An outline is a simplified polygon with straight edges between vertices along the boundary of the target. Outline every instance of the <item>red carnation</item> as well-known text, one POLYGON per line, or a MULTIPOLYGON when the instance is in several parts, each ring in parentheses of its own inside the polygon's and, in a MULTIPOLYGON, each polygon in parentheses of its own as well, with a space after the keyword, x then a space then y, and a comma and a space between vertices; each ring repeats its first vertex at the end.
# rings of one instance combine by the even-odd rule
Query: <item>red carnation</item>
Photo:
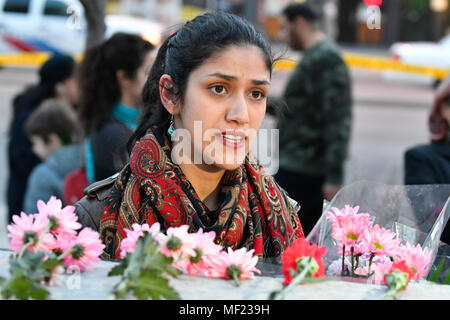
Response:
POLYGON ((379 6, 377 7, 381 6, 382 2, 382 0, 364 0, 364 3, 368 6, 379 6))
POLYGON ((285 276, 284 285, 288 285, 293 279, 293 276, 300 273, 303 270, 298 270, 298 266, 300 265, 300 262, 306 258, 312 257, 312 265, 315 265, 311 269, 311 276, 316 278, 319 277, 325 277, 324 273, 325 269, 323 261, 323 257, 326 253, 326 249, 325 245, 319 248, 316 244, 311 245, 303 238, 299 238, 294 241, 290 247, 286 249, 282 255, 282 262, 283 264, 282 271, 285 276))
POLYGON ((399 291, 406 289, 409 283, 410 279, 414 278, 414 272, 406 265, 406 261, 403 260, 399 262, 394 262, 389 272, 390 273, 385 274, 384 281, 389 287, 392 290, 390 291, 393 296, 399 291))

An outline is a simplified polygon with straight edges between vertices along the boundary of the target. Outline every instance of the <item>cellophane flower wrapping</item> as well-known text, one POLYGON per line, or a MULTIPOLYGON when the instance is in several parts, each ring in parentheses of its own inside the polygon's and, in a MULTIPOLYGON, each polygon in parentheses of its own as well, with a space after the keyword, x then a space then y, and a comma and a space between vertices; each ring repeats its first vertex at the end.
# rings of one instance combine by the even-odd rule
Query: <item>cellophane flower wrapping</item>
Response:
MULTIPOLYGON (((388 185, 372 181, 360 181, 343 187, 333 199, 324 206, 323 214, 315 227, 307 237, 308 242, 327 247, 327 253, 324 258, 325 270, 325 275, 336 276, 342 269, 342 253, 338 243, 332 236, 332 224, 324 213, 332 210, 333 207, 341 210, 346 206, 355 207, 359 206, 359 213, 369 213, 372 218, 372 225, 378 225, 395 233, 397 238, 401 240, 401 245, 410 245, 414 247, 418 245, 425 251, 429 252, 431 256, 431 262, 424 278, 429 277, 439 262, 438 251, 442 251, 443 247, 450 247, 439 241, 450 216, 450 185, 388 185)), ((380 279, 372 277, 365 280, 359 280, 373 283, 381 283, 380 279)), ((380 268, 384 265, 379 263, 376 267, 380 268)), ((349 267, 346 262, 344 269, 349 267)), ((387 268, 390 261, 386 261, 387 268)))

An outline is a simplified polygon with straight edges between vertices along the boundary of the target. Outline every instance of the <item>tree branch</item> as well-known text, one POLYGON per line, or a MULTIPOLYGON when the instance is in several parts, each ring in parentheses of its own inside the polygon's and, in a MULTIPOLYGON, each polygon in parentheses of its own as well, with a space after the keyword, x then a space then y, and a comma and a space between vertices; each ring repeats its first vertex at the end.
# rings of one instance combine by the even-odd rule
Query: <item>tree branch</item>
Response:
POLYGON ((84 8, 87 21, 87 34, 85 50, 92 46, 97 44, 103 41, 104 39, 106 28, 105 20, 106 10, 106 6, 107 0, 80 0, 80 1, 84 8))

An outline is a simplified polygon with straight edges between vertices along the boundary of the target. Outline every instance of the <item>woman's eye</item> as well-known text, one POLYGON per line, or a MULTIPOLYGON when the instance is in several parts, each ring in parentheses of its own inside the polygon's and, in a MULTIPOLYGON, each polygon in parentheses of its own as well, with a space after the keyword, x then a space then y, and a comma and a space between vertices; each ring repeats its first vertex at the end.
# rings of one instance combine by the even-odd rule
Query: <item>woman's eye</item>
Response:
POLYGON ((250 97, 255 100, 261 100, 265 98, 265 94, 263 92, 255 90, 250 93, 250 97))
POLYGON ((210 90, 214 93, 220 95, 222 95, 226 93, 226 88, 224 86, 220 85, 217 85, 210 87, 210 90))

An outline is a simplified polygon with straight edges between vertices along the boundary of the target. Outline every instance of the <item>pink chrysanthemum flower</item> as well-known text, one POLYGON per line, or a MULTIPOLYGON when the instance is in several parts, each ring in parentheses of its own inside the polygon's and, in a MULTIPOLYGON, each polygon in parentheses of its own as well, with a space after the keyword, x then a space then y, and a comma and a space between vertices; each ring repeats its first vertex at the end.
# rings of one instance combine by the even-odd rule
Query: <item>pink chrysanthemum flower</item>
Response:
MULTIPOLYGON (((381 257, 377 257, 371 265, 370 269, 370 273, 374 275, 369 279, 376 281, 374 282, 382 282, 384 281, 385 273, 389 272, 392 266, 392 261, 388 258, 381 257)), ((355 273, 359 275, 367 276, 369 271, 369 261, 367 260, 366 259, 365 266, 355 269, 355 273)))
POLYGON ((414 274, 413 280, 418 280, 422 277, 424 277, 427 275, 431 262, 431 251, 427 249, 422 249, 421 245, 417 244, 415 247, 411 245, 407 241, 406 245, 401 245, 398 252, 397 259, 395 260, 404 260, 407 266, 411 269, 414 274))
MULTIPOLYGON (((21 212, 20 218, 17 214, 12 217, 13 223, 7 226, 8 236, 11 239, 8 248, 16 253, 20 253, 24 245, 30 242, 31 244, 28 248, 29 251, 33 251, 48 224, 48 220, 36 215, 28 215, 23 212, 21 212)), ((51 243, 53 236, 47 232, 43 237, 39 249, 41 251, 46 251, 51 243)))
POLYGON ((242 248, 235 251, 228 247, 227 251, 222 251, 210 261, 210 265, 206 273, 207 276, 211 277, 229 279, 233 279, 236 281, 242 279, 249 279, 254 277, 254 273, 260 273, 260 271, 255 267, 258 261, 257 255, 253 257, 254 249, 247 251, 246 248, 242 248))
POLYGON ((167 235, 167 244, 162 247, 160 251, 165 255, 173 258, 175 262, 180 262, 178 261, 187 257, 195 256, 196 254, 193 248, 194 238, 192 234, 188 233, 189 225, 184 225, 179 227, 169 227, 166 233, 167 235))
POLYGON ((383 255, 394 256, 397 249, 400 243, 401 243, 401 239, 396 239, 396 233, 390 230, 382 228, 378 224, 369 229, 364 232, 363 239, 367 247, 366 251, 370 252, 376 255, 383 255))
POLYGON ((223 247, 214 243, 215 236, 215 232, 212 231, 205 234, 202 229, 199 229, 197 233, 192 234, 194 241, 192 247, 196 255, 188 257, 180 262, 179 267, 182 269, 186 270, 187 273, 193 275, 199 275, 203 274, 207 271, 212 260, 220 253, 223 247))
POLYGON ((340 210, 336 208, 332 208, 334 213, 328 211, 324 213, 332 224, 332 237, 339 242, 339 254, 342 254, 342 249, 345 245, 345 253, 346 255, 351 253, 351 248, 353 248, 353 254, 356 255, 364 253, 363 236, 364 232, 372 227, 371 216, 366 213, 357 213, 359 206, 353 208, 346 205, 344 209, 340 210))
POLYGON ((63 258, 63 262, 66 267, 77 266, 83 271, 88 269, 92 269, 92 263, 98 262, 100 261, 99 256, 102 252, 104 248, 104 246, 101 241, 98 233, 89 228, 83 228, 80 232, 76 238, 74 243, 67 242, 68 247, 64 248, 64 252, 67 250, 71 250, 71 253, 67 255, 63 258))
POLYGON ((389 259, 385 259, 383 262, 377 263, 373 263, 371 267, 372 272, 374 272, 373 278, 371 278, 377 282, 381 282, 384 281, 385 274, 389 272, 392 268, 393 262, 388 258, 389 259))
POLYGON ((47 203, 41 200, 37 201, 37 207, 40 215, 44 217, 48 220, 51 225, 50 231, 56 235, 64 233, 76 235, 77 230, 81 228, 81 224, 77 222, 78 218, 74 212, 76 207, 71 206, 67 206, 62 209, 62 201, 53 196, 52 196, 47 203))
MULTIPOLYGON (((126 238, 122 240, 120 247, 120 256, 122 260, 125 257, 127 253, 131 253, 134 252, 136 244, 139 238, 144 236, 146 231, 147 232, 154 236, 159 234, 160 230, 160 223, 154 223, 151 227, 147 224, 140 225, 136 223, 132 225, 133 230, 125 229, 124 230, 126 234, 126 238)), ((157 240, 160 238, 158 236, 157 240)))
POLYGON ((48 250, 59 256, 65 252, 65 251, 70 249, 76 242, 77 237, 75 235, 67 233, 63 233, 58 235, 58 237, 53 237, 52 235, 52 239, 49 242, 48 246, 48 250))
POLYGON ((348 205, 344 205, 344 209, 340 210, 336 207, 332 207, 332 212, 327 211, 326 210, 325 215, 331 223, 335 223, 337 221, 337 217, 343 217, 351 215, 356 215, 358 212, 360 207, 358 206, 352 207, 348 205))

